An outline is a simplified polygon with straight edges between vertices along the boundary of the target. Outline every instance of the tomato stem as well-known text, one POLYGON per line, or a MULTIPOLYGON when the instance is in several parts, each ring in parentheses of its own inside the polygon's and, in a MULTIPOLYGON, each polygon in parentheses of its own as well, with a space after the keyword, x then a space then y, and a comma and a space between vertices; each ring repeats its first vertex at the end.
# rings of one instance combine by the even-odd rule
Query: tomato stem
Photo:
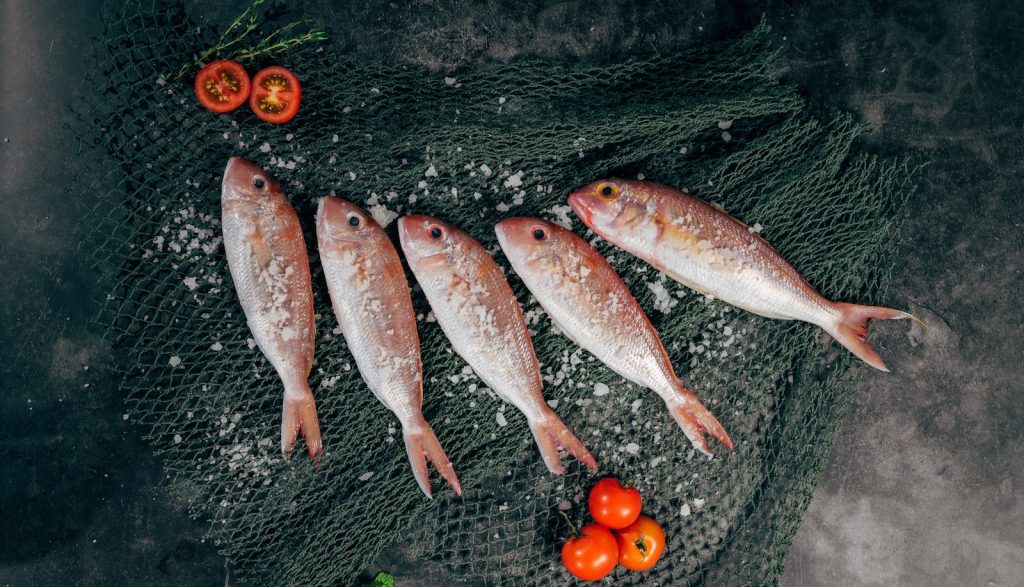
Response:
POLYGON ((634 541, 634 544, 640 553, 643 559, 646 559, 648 555, 648 549, 644 540, 642 532, 639 535, 640 537, 634 541))
POLYGON ((570 529, 570 533, 573 537, 578 538, 582 536, 582 534, 571 521, 565 512, 560 510, 560 515, 564 518, 570 529))

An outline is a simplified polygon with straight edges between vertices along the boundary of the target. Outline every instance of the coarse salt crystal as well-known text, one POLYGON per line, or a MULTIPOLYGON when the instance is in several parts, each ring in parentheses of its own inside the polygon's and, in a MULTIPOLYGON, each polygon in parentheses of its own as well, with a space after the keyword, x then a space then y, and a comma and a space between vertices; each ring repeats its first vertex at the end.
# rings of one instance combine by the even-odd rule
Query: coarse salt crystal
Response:
POLYGON ((501 427, 503 427, 507 425, 507 421, 505 417, 502 412, 497 412, 496 414, 496 418, 497 424, 501 427))
POLYGON ((609 387, 603 383, 595 383, 594 386, 593 392, 595 396, 602 396, 607 395, 610 391, 609 387))
POLYGON ((625 448, 626 452, 633 455, 637 455, 640 449, 639 444, 630 442, 632 443, 627 444, 625 448))
POLYGON ((364 482, 370 479, 374 474, 373 472, 367 472, 360 475, 359 480, 364 482))
POLYGON ((176 356, 172 356, 169 360, 168 362, 170 366, 175 367, 176 367, 181 364, 182 361, 180 357, 176 356))
POLYGON ((438 173, 434 165, 430 165, 428 168, 424 173, 425 177, 438 177, 438 173))

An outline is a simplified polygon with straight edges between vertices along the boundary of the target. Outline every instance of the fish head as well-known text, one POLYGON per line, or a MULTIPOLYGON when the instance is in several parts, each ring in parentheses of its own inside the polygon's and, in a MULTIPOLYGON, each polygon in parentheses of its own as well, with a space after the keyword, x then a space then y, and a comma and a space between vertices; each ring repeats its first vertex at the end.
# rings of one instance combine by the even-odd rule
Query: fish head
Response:
POLYGON ((328 196, 319 200, 316 219, 318 242, 321 249, 337 249, 348 250, 373 245, 375 240, 384 233, 372 216, 353 203, 338 197, 328 196))
POLYGON ((495 230, 501 248, 517 271, 524 270, 543 270, 564 257, 572 255, 579 237, 567 229, 547 221, 535 218, 516 217, 503 220, 496 225, 495 230))
POLYGON ((284 193, 279 183, 260 166, 238 157, 231 157, 226 166, 222 182, 222 202, 226 205, 242 205, 259 207, 281 201, 285 198, 284 193))
POLYGON ((470 237, 459 229, 439 219, 425 215, 409 215, 398 219, 399 237, 406 259, 414 270, 447 263, 449 253, 456 248, 460 240, 470 237))
POLYGON ((603 179, 591 183, 571 193, 568 198, 568 204, 587 226, 602 236, 610 234, 623 225, 636 222, 647 215, 650 196, 648 190, 644 190, 645 182, 639 181, 615 179, 603 179))

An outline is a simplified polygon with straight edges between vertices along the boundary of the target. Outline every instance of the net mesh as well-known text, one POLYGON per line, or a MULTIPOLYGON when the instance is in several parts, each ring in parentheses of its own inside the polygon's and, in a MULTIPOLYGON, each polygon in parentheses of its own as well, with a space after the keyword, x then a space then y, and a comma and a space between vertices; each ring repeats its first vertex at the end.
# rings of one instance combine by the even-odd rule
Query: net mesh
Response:
MULTIPOLYGON (((453 354, 419 292, 415 292, 426 377, 425 408, 467 491, 460 500, 434 475, 435 500, 424 499, 410 473, 397 420, 367 391, 335 326, 313 239, 315 201, 331 192, 362 204, 382 219, 409 212, 436 214, 464 228, 496 252, 493 224, 506 215, 536 215, 584 229, 563 204, 569 190, 601 176, 638 176, 682 187, 749 222, 829 298, 880 303, 891 249, 911 186, 903 164, 856 152, 852 143, 865 130, 844 115, 815 119, 792 88, 778 83, 781 64, 764 26, 736 41, 675 55, 598 67, 523 63, 492 67, 451 78, 403 67, 353 62, 327 48, 300 46, 275 60, 296 72, 304 84, 302 113, 290 124, 263 125, 246 109, 217 116, 197 106, 188 80, 167 79, 186 56, 210 45, 213 33, 189 21, 179 8, 131 8, 111 19, 97 51, 96 97, 77 109, 93 130, 94 156, 105 165, 104 189, 81 234, 111 286, 99 319, 119 353, 127 414, 163 458, 176 500, 211 523, 209 534, 245 577, 266 584, 347 585, 398 537, 413 537, 402 546, 443 563, 454 578, 477 584, 564 584, 571 579, 557 562, 564 527, 558 511, 582 521, 591 475, 569 460, 563 478, 546 473, 522 416, 502 404, 453 354), (312 376, 326 451, 318 471, 304 458, 284 461, 278 449, 282 385, 251 339, 230 279, 219 237, 220 179, 226 160, 235 154, 263 165, 284 185, 308 233, 317 313, 317 360, 312 376)), ((645 510, 663 524, 669 541, 664 561, 645 575, 616 570, 612 579, 621 584, 763 584, 777 581, 788 546, 818 478, 855 378, 849 355, 810 325, 762 319, 687 290, 622 252, 598 243, 654 321, 679 372, 727 428, 737 448, 708 459, 694 452, 653 393, 624 382, 557 333, 511 271, 510 280, 528 316, 550 403, 595 455, 603 471, 632 479, 645 496, 645 510)))

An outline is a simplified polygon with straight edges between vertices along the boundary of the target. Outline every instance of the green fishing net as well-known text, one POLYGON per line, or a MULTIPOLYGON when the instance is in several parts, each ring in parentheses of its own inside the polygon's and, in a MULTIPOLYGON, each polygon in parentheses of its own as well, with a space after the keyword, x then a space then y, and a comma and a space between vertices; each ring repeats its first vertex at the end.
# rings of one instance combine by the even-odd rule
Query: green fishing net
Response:
MULTIPOLYGON (((782 66, 764 26, 733 43, 700 47, 686 53, 600 67, 518 63, 445 76, 411 68, 354 62, 325 45, 301 45, 273 59, 297 72, 303 83, 303 105, 296 120, 280 127, 261 123, 244 107, 226 116, 209 113, 196 104, 190 77, 172 79, 185 57, 210 46, 214 37, 175 8, 131 9, 110 22, 97 52, 96 97, 78 109, 93 129, 94 156, 107 170, 99 205, 84 224, 82 238, 111 287, 99 318, 121 358, 126 419, 135 422, 163 459, 175 499, 210 523, 209 536, 245 577, 266 585, 348 585, 390 545, 440 563, 453 580, 472 584, 563 585, 571 581, 557 555, 567 528, 559 512, 582 523, 593 476, 567 455, 564 477, 546 472, 522 416, 496 398, 451 350, 419 291, 415 290, 426 378, 425 411, 462 480, 466 495, 459 499, 433 474, 434 501, 420 494, 408 465, 397 421, 366 389, 336 328, 315 248, 314 213, 317 198, 332 193, 360 203, 384 222, 410 212, 438 215, 471 232, 508 267, 497 248, 492 225, 504 216, 537 215, 587 233, 564 204, 568 191, 601 176, 641 177, 681 187, 726 209, 761 233, 828 298, 880 303, 888 262, 910 188, 903 164, 858 153, 853 142, 865 130, 845 116, 814 118, 793 88, 777 83, 782 66), (326 451, 316 470, 297 446, 297 458, 286 462, 278 448, 282 385, 251 339, 228 273, 220 238, 220 180, 227 158, 238 155, 264 166, 283 184, 306 229, 314 280, 317 320, 316 364, 311 375, 326 451)), ((669 541, 662 563, 645 574, 616 570, 609 580, 619 584, 761 584, 777 582, 787 549, 813 491, 856 378, 850 355, 811 325, 762 319, 687 290, 618 249, 597 242, 653 320, 682 378, 721 420, 737 446, 708 459, 692 449, 655 394, 623 381, 559 334, 510 270, 508 276, 527 314, 552 407, 591 450, 605 472, 631 479, 643 493, 645 511, 663 524, 669 541)))

